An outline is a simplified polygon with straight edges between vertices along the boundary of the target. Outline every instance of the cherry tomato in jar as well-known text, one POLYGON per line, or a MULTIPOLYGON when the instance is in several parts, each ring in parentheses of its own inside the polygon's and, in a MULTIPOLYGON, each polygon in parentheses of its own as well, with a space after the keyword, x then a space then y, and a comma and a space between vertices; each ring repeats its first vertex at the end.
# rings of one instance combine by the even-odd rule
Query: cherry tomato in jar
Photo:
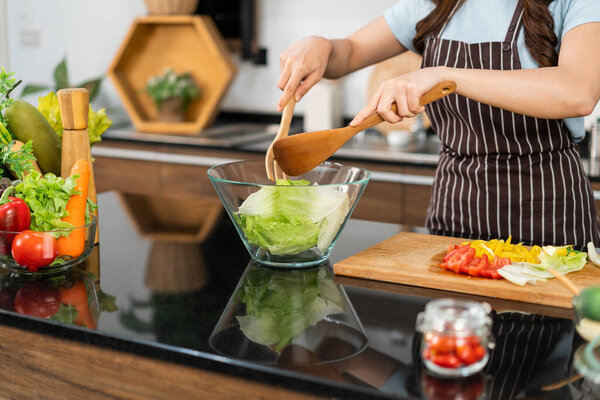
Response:
POLYGON ((449 353, 432 353, 430 359, 433 363, 441 367, 450 368, 457 368, 462 365, 461 361, 456 355, 449 353))
POLYGON ((23 314, 41 318, 49 318, 58 312, 61 304, 61 298, 58 288, 50 286, 46 281, 34 281, 27 282, 16 292, 14 303, 14 308, 16 312, 23 314))
POLYGON ((467 365, 473 364, 479 360, 478 356, 475 352, 474 347, 469 344, 465 342, 458 342, 457 340, 457 345, 455 351, 455 353, 460 360, 467 365))
POLYGON ((478 361, 485 357, 486 353, 486 352, 485 348, 481 345, 480 344, 478 345, 473 347, 476 357, 477 361, 478 361))
POLYGON ((441 353, 448 353, 453 351, 455 347, 455 341, 454 337, 450 336, 437 334, 433 334, 428 342, 430 347, 434 350, 441 353))
POLYGON ((44 267, 50 265, 58 255, 58 251, 55 238, 51 234, 42 232, 35 232, 30 230, 26 230, 16 235, 12 244, 12 253, 13 257, 17 263, 28 268, 31 271, 37 271, 39 267, 44 267))

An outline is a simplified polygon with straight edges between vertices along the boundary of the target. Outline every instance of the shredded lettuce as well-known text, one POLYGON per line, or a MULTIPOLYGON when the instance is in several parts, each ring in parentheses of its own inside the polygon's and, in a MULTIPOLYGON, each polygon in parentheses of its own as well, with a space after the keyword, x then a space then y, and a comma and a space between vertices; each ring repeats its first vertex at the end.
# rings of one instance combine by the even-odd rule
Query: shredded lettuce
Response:
POLYGON ((307 329, 330 315, 345 312, 345 303, 339 288, 324 268, 314 269, 306 271, 277 271, 268 269, 258 268, 249 272, 240 290, 239 296, 246 309, 246 315, 236 317, 245 336, 252 341, 270 347, 279 352, 307 329))
POLYGON ((522 286, 528 283, 535 283, 539 280, 544 280, 554 278, 553 274, 548 271, 552 269, 559 272, 565 274, 581 270, 585 265, 587 261, 587 253, 573 250, 571 246, 562 247, 544 246, 544 247, 537 264, 525 262, 517 263, 513 263, 498 270, 498 273, 511 282, 522 286), (561 251, 556 251, 559 249, 566 249, 561 251))
POLYGON ((290 255, 297 254, 316 246, 324 253, 335 237, 350 210, 348 194, 329 187, 321 187, 317 185, 311 185, 307 180, 277 180, 277 186, 264 186, 256 192, 251 194, 240 206, 237 212, 236 218, 250 244, 266 250, 275 255, 290 255))

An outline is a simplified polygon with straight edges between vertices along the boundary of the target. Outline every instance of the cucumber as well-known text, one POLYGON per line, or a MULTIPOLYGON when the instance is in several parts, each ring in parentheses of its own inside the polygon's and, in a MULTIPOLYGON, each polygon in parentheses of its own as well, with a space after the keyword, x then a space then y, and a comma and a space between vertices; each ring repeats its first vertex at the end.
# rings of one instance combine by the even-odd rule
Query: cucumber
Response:
POLYGON ((10 106, 4 112, 4 116, 11 131, 15 139, 26 143, 31 139, 33 142, 33 150, 39 166, 43 173, 52 173, 57 176, 61 176, 61 140, 43 115, 32 105, 22 100, 14 100, 10 106))

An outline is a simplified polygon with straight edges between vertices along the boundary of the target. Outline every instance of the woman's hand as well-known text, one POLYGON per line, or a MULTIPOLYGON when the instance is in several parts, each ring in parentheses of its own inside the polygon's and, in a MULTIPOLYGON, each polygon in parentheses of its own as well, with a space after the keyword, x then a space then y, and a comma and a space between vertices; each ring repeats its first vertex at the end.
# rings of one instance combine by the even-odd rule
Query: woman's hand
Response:
POLYGON ((281 53, 280 58, 280 63, 281 73, 277 85, 283 92, 277 104, 277 110, 281 111, 289 99, 293 96, 297 102, 323 77, 332 48, 331 42, 323 37, 311 36, 294 43, 281 53))
POLYGON ((431 67, 418 70, 383 82, 373 96, 366 107, 361 110, 349 124, 353 126, 359 125, 366 117, 377 112, 386 122, 395 123, 402 121, 406 117, 413 117, 424 110, 424 107, 420 105, 420 98, 435 85, 443 81, 442 69, 438 67, 431 67), (396 103, 397 108, 397 112, 392 111, 392 104, 396 103))

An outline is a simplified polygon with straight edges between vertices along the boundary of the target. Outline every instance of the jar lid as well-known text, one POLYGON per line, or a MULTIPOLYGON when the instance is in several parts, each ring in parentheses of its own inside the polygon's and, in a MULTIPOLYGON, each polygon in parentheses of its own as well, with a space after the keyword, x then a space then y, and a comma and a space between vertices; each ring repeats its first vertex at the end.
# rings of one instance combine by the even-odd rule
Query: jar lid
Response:
POLYGON ((445 298, 430 301, 426 306, 424 311, 418 314, 416 327, 418 331, 422 333, 432 331, 457 336, 467 336, 475 334, 480 335, 488 333, 492 322, 489 316, 491 309, 490 305, 486 303, 445 298))

